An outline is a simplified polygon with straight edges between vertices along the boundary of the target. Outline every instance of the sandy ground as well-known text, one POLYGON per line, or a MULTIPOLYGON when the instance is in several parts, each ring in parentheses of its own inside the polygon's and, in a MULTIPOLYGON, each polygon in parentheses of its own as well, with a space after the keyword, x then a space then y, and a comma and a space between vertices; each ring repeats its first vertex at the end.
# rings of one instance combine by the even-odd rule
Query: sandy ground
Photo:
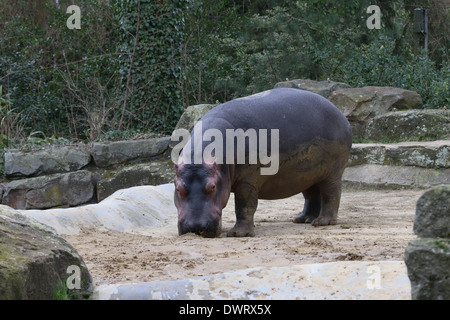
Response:
POLYGON ((191 234, 177 236, 176 221, 169 225, 159 229, 151 236, 112 231, 108 232, 85 231, 78 236, 64 236, 77 250, 87 264, 96 285, 105 284, 163 280, 172 280, 195 277, 259 266, 281 266, 351 260, 403 260, 404 249, 409 241, 415 237, 412 230, 417 199, 423 194, 423 190, 356 191, 346 190, 342 194, 341 206, 337 225, 324 227, 313 227, 308 224, 295 224, 290 221, 303 207, 303 196, 299 195, 286 199, 273 201, 259 201, 258 209, 255 216, 256 236, 252 238, 228 238, 224 235, 235 223, 233 198, 223 212, 223 232, 221 238, 207 239, 191 234))

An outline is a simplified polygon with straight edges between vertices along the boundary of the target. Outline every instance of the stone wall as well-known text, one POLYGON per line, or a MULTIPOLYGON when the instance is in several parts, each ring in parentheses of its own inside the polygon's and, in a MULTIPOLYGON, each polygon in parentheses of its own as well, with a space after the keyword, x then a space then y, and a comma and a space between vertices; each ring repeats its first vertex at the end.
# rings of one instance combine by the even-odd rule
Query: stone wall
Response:
POLYGON ((74 206, 101 201, 117 190, 134 186, 153 184, 156 185, 173 181, 172 168, 168 155, 170 137, 161 137, 141 140, 121 141, 105 143, 94 143, 90 145, 52 146, 35 150, 10 150, 4 153, 5 181, 0 184, 0 203, 19 209, 43 209, 53 207, 61 207, 74 206))
POLYGON ((450 141, 442 141, 418 142, 407 142, 392 144, 371 143, 359 144, 353 144, 351 153, 351 157, 343 176, 343 182, 345 186, 355 188, 376 189, 428 188, 442 184, 450 184, 450 141))
MULTIPOLYGON (((330 81, 317 81, 298 79, 276 84, 276 88, 285 87, 309 90, 327 97, 346 115, 352 125, 354 141, 373 141, 389 143, 354 143, 349 166, 344 174, 344 184, 353 187, 398 188, 411 187, 425 188, 444 183, 450 183, 450 110, 421 110, 422 100, 417 93, 407 90, 389 87, 374 87, 352 88, 347 84, 330 81), (418 141, 405 143, 391 143, 393 141, 418 141), (422 142, 422 140, 444 140, 437 142, 422 142)), ((28 151, 18 150, 7 151, 2 158, 4 162, 6 182, 0 184, 0 202, 18 209, 39 209, 62 206, 73 206, 101 201, 119 189, 142 185, 154 185, 172 182, 174 175, 169 153, 178 141, 170 141, 170 137, 156 138, 85 145, 57 146, 28 151)), ((215 105, 211 103, 187 107, 176 127, 191 131, 195 123, 215 105)))

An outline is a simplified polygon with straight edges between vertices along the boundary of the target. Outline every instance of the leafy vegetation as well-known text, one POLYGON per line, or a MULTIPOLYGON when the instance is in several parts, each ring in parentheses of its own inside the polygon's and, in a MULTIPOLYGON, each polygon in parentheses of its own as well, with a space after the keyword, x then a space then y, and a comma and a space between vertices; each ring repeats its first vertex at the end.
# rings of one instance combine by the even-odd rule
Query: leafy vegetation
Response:
POLYGON ((66 283, 65 283, 61 281, 55 288, 52 293, 53 299, 54 300, 71 300, 71 296, 67 287, 66 283))
POLYGON ((207 36, 198 38, 198 44, 191 49, 196 53, 189 62, 188 76, 193 77, 195 68, 199 70, 189 86, 201 91, 194 94, 195 102, 221 100, 221 101, 270 88, 276 83, 287 79, 304 78, 319 80, 329 79, 346 82, 353 86, 377 85, 382 86, 395 86, 417 91, 422 95, 427 107, 436 108, 448 105, 449 65, 449 37, 442 32, 449 32, 449 9, 442 11, 443 1, 417 1, 417 6, 429 6, 433 17, 440 14, 433 23, 441 22, 440 38, 435 34, 435 41, 430 46, 430 59, 421 50, 421 38, 412 32, 412 5, 399 1, 377 1, 383 14, 381 30, 366 28, 367 8, 374 1, 349 1, 313 0, 307 1, 247 1, 231 6, 229 1, 202 1, 197 13, 186 21, 203 21, 197 25, 205 30, 188 29, 207 36), (217 12, 221 12, 226 21, 225 26, 204 22, 211 15, 211 20, 218 21, 217 12), (197 80, 201 85, 194 85, 197 80))
POLYGON ((15 141, 35 140, 42 142, 58 138, 92 140, 148 133, 170 133, 185 107, 199 103, 214 103, 272 88, 276 82, 303 77, 316 80, 330 79, 348 83, 352 86, 393 86, 417 91, 422 97, 426 108, 449 107, 450 63, 450 9, 446 0, 393 0, 361 1, 307 0, 299 1, 277 0, 129 0, 77 0, 76 4, 81 8, 81 30, 69 30, 65 24, 69 16, 65 11, 71 1, 38 0, 31 2, 24 0, 5 0, 0 3, 0 117, 0 149, 15 141), (430 36, 428 57, 423 51, 423 36, 413 32, 413 10, 418 7, 429 8, 430 36), (376 3, 382 12, 381 29, 370 30, 366 27, 367 7, 376 3))

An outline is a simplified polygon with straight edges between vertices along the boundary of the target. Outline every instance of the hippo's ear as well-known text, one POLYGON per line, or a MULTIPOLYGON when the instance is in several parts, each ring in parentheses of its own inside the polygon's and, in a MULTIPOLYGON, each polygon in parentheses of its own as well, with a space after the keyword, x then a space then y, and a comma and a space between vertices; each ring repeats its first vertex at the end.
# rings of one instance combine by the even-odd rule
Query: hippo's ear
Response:
POLYGON ((213 174, 215 175, 218 169, 218 165, 215 161, 212 165, 213 165, 213 174))
POLYGON ((213 163, 205 163, 204 165, 208 168, 209 168, 212 175, 216 175, 219 165, 215 162, 211 162, 213 163))
POLYGON ((177 176, 179 176, 179 172, 180 166, 179 164, 174 164, 174 166, 173 167, 175 172, 177 176))
POLYGON ((176 174, 178 175, 179 171, 182 167, 184 164, 184 160, 182 156, 180 156, 177 163, 174 163, 174 169, 176 174))

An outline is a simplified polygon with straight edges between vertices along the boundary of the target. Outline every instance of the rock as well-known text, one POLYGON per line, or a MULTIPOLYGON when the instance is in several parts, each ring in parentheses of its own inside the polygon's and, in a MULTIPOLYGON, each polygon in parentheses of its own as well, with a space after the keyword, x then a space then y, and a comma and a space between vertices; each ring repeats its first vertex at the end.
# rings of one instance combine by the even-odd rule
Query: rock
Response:
POLYGON ((174 172, 173 165, 169 160, 164 159, 145 164, 140 164, 128 166, 119 170, 109 178, 101 180, 97 183, 97 197, 98 201, 101 201, 109 196, 118 190, 137 186, 148 185, 156 185, 170 183, 174 181, 174 172))
POLYGON ((32 151, 23 151, 17 150, 5 152, 5 174, 7 178, 16 177, 25 177, 34 176, 57 173, 69 172, 78 170, 88 165, 91 160, 90 152, 84 146, 64 146, 60 147, 54 146, 53 147, 32 151))
POLYGON ((177 236, 177 211, 173 201, 174 191, 174 183, 155 186, 143 186, 120 190, 99 203, 70 208, 58 208, 43 210, 26 210, 19 212, 53 228, 60 234, 71 235, 78 234, 81 230, 92 229, 98 230, 99 232, 112 230, 135 233, 146 235, 153 235, 158 232, 170 233, 177 236))
POLYGON ((351 121, 350 124, 352 131, 352 137, 355 142, 368 140, 366 136, 366 134, 367 122, 357 122, 351 121))
POLYGON ((95 164, 99 167, 104 168, 117 165, 123 163, 133 161, 145 161, 164 153, 168 148, 170 137, 163 137, 161 138, 154 138, 141 140, 125 141, 121 141, 106 143, 94 143, 92 149, 92 154, 95 164))
POLYGON ((55 294, 62 289, 62 283, 67 285, 69 296, 73 298, 87 298, 93 289, 92 278, 85 264, 74 248, 54 232, 51 228, 23 215, 8 207, 0 205, 0 300, 11 299, 53 299, 55 294))
POLYGON ((92 173, 88 171, 82 170, 75 172, 56 174, 46 176, 17 180, 9 182, 3 184, 4 191, 2 203, 17 209, 31 209, 38 208, 40 209, 61 206, 74 206, 87 203, 94 197, 94 186, 92 173))
POLYGON ((313 92, 321 95, 328 98, 333 91, 340 89, 347 88, 351 88, 348 84, 340 82, 328 81, 317 81, 305 79, 297 79, 293 80, 282 82, 277 83, 274 88, 292 88, 305 90, 313 92))
MULTIPOLYGON (((421 196, 417 202, 415 219, 414 224, 414 232, 420 237, 437 238, 435 237, 446 238, 450 238, 450 185, 440 186, 427 191, 421 196)), ((448 266, 450 269, 450 264, 448 266)))
POLYGON ((398 141, 410 140, 413 139, 417 141, 425 140, 433 140, 446 139, 450 140, 450 110, 412 110, 406 111, 391 112, 377 116, 368 122, 365 131, 365 137, 370 140, 377 141, 385 140, 398 141))
POLYGON ((450 141, 433 141, 431 142, 406 142, 394 144, 380 144, 376 143, 362 144, 353 144, 352 147, 350 160, 348 165, 351 166, 366 164, 388 165, 401 166, 412 166, 437 169, 440 168, 450 168, 450 141))
POLYGON ((344 172, 342 180, 345 187, 359 188, 396 189, 405 188, 428 188, 443 184, 450 184, 450 168, 441 169, 423 168, 412 166, 395 166, 385 165, 366 164, 347 167, 344 172))
POLYGON ((446 300, 450 299, 450 185, 443 185, 427 191, 417 201, 414 225, 414 231, 419 237, 409 243, 405 251, 405 262, 407 266, 408 274, 411 284, 411 293, 413 299, 421 299, 446 300))
POLYGON ((338 107, 351 122, 363 122, 380 115, 393 110, 394 108, 398 110, 407 110, 421 107, 423 103, 419 94, 413 91, 390 87, 381 87, 367 86, 369 87, 340 89, 332 92, 328 99, 338 107))
POLYGON ((428 238, 419 239, 418 238, 410 242, 405 250, 405 261, 407 268, 409 278, 411 282, 411 293, 412 299, 429 300, 450 300, 450 239, 428 238))
POLYGON ((282 267, 259 267, 233 271, 190 279, 123 284, 101 285, 96 287, 91 299, 108 300, 126 300, 130 299, 149 300, 210 300, 214 299, 227 300, 256 300, 301 299, 322 300, 359 299, 397 299, 402 300, 410 298, 410 287, 404 263, 400 261, 348 261, 316 264, 297 265, 282 267))
MULTIPOLYGON (((206 113, 218 104, 202 104, 198 105, 188 106, 180 118, 174 130, 181 129, 185 129, 191 132, 194 127, 195 123, 203 117, 206 113)), ((168 147, 172 148, 179 143, 177 141, 171 141, 168 147)))

